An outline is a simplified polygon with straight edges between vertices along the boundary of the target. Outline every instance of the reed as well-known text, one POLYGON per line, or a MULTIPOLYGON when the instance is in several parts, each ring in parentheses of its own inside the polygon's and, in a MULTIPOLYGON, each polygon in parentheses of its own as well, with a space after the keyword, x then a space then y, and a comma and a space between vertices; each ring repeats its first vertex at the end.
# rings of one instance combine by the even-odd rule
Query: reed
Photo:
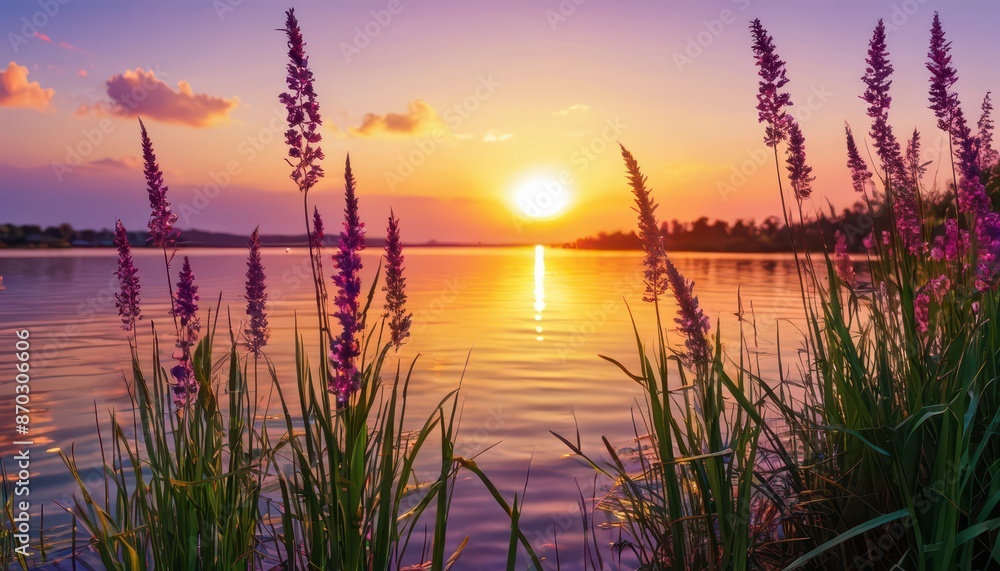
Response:
MULTIPOLYGON (((653 303, 658 332, 650 349, 635 330, 640 369, 634 372, 604 356, 642 387, 644 405, 634 426, 639 452, 625 455, 604 438, 607 458, 602 461, 565 437, 555 435, 614 484, 596 508, 617 514, 626 539, 621 543, 648 569, 982 569, 1000 565, 1000 493, 998 457, 1000 338, 997 328, 1000 228, 996 190, 1000 182, 987 94, 975 132, 963 115, 943 26, 935 13, 928 56, 931 108, 952 145, 950 199, 924 187, 918 131, 907 142, 905 156, 889 122, 891 67, 883 22, 875 26, 863 78, 876 164, 869 166, 861 157, 850 126, 846 129, 848 159, 853 185, 870 207, 887 204, 888 230, 865 237, 866 255, 857 273, 841 232, 835 250, 816 257, 806 249, 804 212, 814 181, 805 154, 805 134, 792 117, 787 74, 774 42, 758 19, 750 25, 761 79, 758 107, 767 145, 773 146, 783 213, 790 228, 798 220, 800 235, 791 235, 806 322, 804 360, 800 379, 763 377, 755 349, 744 333, 734 356, 726 359, 717 333, 712 353, 705 353, 706 333, 690 283, 675 274, 653 214, 656 208, 635 159, 623 148, 646 257, 647 301, 653 303), (686 350, 672 349, 663 333, 659 302, 668 290, 675 297, 686 350), (787 178, 795 203, 786 202, 778 149, 786 141, 787 178), (881 189, 871 183, 877 172, 881 189)), ((602 568, 600 554, 590 549, 587 568, 602 568)))

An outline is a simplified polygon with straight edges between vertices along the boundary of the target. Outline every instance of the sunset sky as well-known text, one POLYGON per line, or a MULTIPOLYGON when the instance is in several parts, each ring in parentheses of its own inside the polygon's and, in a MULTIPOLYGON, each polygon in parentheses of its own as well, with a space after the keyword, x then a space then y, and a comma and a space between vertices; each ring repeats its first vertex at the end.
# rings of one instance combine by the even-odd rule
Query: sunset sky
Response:
MULTIPOLYGON (((634 223, 617 141, 624 143, 640 162, 660 203, 659 219, 762 218, 780 213, 773 166, 755 110, 757 82, 748 23, 759 16, 787 64, 790 89, 817 179, 809 208, 845 207, 855 201, 844 159, 843 124, 848 121, 858 136, 868 132, 861 78, 870 33, 879 17, 886 20, 894 74, 892 122, 900 137, 920 128, 927 160, 936 160, 942 139, 927 108, 926 56, 932 12, 939 10, 960 78, 956 85, 966 112, 975 122, 985 92, 1000 88, 1000 50, 996 41, 997 3, 985 0, 958 3, 930 0, 815 2, 724 0, 679 3, 596 0, 493 1, 381 0, 372 2, 296 3, 322 112, 326 176, 311 196, 330 222, 340 217, 344 155, 351 153, 365 218, 377 233, 391 206, 401 217, 407 241, 557 242, 603 231, 628 230, 634 223), (531 219, 517 201, 548 187, 558 205, 539 205, 534 214, 555 214, 544 220, 531 219)), ((263 233, 301 232, 301 200, 289 179, 283 140, 284 110, 276 98, 285 88, 284 3, 249 0, 191 0, 150 2, 45 0, 0 5, 3 59, 0 68, 0 222, 50 224, 68 222, 79 228, 111 228, 117 216, 131 229, 143 229, 148 213, 141 167, 137 114, 147 123, 181 227, 247 233, 259 223, 263 233)))

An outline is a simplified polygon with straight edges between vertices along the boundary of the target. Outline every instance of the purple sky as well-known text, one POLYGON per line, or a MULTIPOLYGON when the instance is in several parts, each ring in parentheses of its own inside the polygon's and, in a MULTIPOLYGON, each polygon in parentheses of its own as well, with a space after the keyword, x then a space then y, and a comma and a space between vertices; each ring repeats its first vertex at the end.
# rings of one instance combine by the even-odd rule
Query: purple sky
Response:
MULTIPOLYGON (((877 19, 885 18, 894 68, 892 123, 900 135, 922 130, 927 160, 939 161, 942 140, 927 107, 926 55, 932 14, 939 10, 961 79, 956 86, 967 114, 977 120, 983 94, 996 87, 998 52, 995 30, 1000 8, 995 2, 879 1, 823 3, 729 0, 683 3, 564 0, 485 2, 399 0, 369 2, 296 4, 323 113, 327 174, 314 197, 329 220, 340 214, 343 158, 350 151, 366 219, 381 220, 394 207, 409 240, 512 242, 567 240, 594 232, 630 229, 633 221, 616 143, 622 141, 638 158, 661 204, 660 219, 763 218, 780 212, 771 159, 761 159, 763 130, 756 120, 755 97, 757 81, 747 24, 759 16, 787 63, 789 83, 817 179, 810 208, 845 207, 854 200, 843 152, 844 120, 861 136, 869 130, 861 95, 867 43, 877 19), (520 201, 549 181, 560 181, 560 204, 548 219, 535 219, 520 201)), ((136 113, 146 121, 183 227, 247 233, 259 223, 264 234, 300 231, 300 204, 283 159, 283 110, 276 97, 284 88, 283 4, 248 0, 83 3, 69 0, 44 0, 0 5, 0 27, 6 59, 0 66, 0 221, 111 228, 118 216, 132 229, 144 227, 147 216, 136 113)))

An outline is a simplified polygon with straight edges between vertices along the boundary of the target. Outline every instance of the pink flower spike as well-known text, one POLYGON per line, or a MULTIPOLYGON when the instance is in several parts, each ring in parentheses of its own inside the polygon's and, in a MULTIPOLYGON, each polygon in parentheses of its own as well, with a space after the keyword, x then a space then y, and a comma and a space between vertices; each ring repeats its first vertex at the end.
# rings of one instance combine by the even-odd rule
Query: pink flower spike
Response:
POLYGON ((405 310, 405 305, 407 297, 405 291, 405 278, 403 274, 403 257, 399 228, 399 221, 390 210, 388 222, 385 250, 386 254, 386 283, 382 290, 386 293, 385 311, 390 320, 390 327, 391 341, 397 351, 406 337, 410 335, 409 330, 413 313, 407 314, 405 310))
POLYGON ((951 43, 947 41, 937 12, 935 12, 932 24, 930 49, 928 55, 929 61, 926 66, 931 75, 930 82, 929 99, 931 103, 930 108, 938 119, 938 127, 945 132, 953 132, 957 121, 956 111, 959 107, 958 95, 951 90, 958 78, 956 70, 950 65, 951 61, 950 50, 951 43))
POLYGON ((979 145, 978 149, 979 155, 980 169, 983 171, 989 170, 995 167, 1000 159, 1000 153, 992 147, 994 123, 991 116, 993 107, 991 101, 991 92, 987 92, 981 106, 982 114, 977 124, 979 145))
POLYGON ((678 316, 675 320, 684 339, 687 352, 683 357, 685 364, 691 367, 709 367, 712 356, 707 334, 710 328, 709 318, 704 314, 693 291, 694 284, 683 276, 671 262, 664 248, 662 236, 659 232, 654 213, 656 206, 651 196, 651 190, 645 187, 646 178, 641 172, 637 162, 629 151, 620 145, 634 196, 639 217, 640 236, 646 253, 645 264, 647 295, 643 301, 658 301, 658 297, 670 287, 678 304, 678 316))
POLYGON ((852 177, 852 184, 855 191, 861 194, 865 189, 865 185, 869 182, 873 175, 869 170, 866 163, 861 157, 853 136, 852 132, 849 126, 845 125, 847 150, 848 154, 848 166, 851 171, 852 177))
POLYGON ((289 147, 288 156, 299 161, 292 164, 293 169, 289 177, 295 181, 301 191, 308 192, 324 175, 324 171, 318 162, 324 159, 324 154, 318 144, 322 138, 320 130, 322 123, 313 83, 313 75, 308 66, 308 58, 304 51, 305 44, 293 8, 286 11, 286 28, 289 62, 287 66, 286 82, 289 91, 279 95, 279 101, 286 106, 288 127, 285 133, 285 141, 289 147))
POLYGON ((649 302, 656 301, 667 289, 668 285, 665 278, 666 270, 665 263, 666 255, 662 237, 655 218, 655 212, 657 205, 651 195, 651 189, 645 188, 646 178, 641 172, 638 163, 630 152, 620 144, 636 204, 635 209, 639 217, 638 223, 640 231, 640 236, 646 255, 644 263, 645 267, 646 295, 643 300, 649 302))
POLYGON ((914 129, 912 137, 908 142, 905 156, 907 172, 911 180, 909 181, 914 187, 918 187, 921 178, 926 171, 927 166, 921 163, 920 150, 920 135, 918 130, 914 129))
POLYGON ((175 401, 183 405, 191 403, 198 390, 198 385, 193 373, 192 360, 193 348, 197 342, 200 329, 200 321, 197 315, 199 296, 197 292, 198 288, 194 283, 194 278, 189 259, 185 255, 176 291, 174 295, 172 314, 179 319, 179 336, 177 342, 180 363, 171 370, 177 382, 174 387, 175 401))
POLYGON ((324 224, 317 207, 314 206, 313 221, 313 226, 312 231, 309 236, 310 243, 314 250, 321 249, 325 238, 324 231, 324 224))
POLYGON ((151 216, 148 224, 149 232, 149 242, 158 247, 168 248, 174 246, 180 233, 173 226, 177 219, 177 215, 171 212, 171 206, 166 197, 168 187, 164 185, 162 171, 157 163, 152 144, 145 127, 139 118, 141 133, 144 167, 144 173, 147 183, 147 189, 151 210, 151 216))
POLYGON ((845 235, 839 230, 835 234, 836 239, 835 252, 835 270, 841 281, 853 289, 856 284, 856 277, 854 269, 854 265, 848 254, 845 235))
POLYGON ((895 182, 903 180, 904 170, 900 145, 893 132, 888 120, 888 112, 891 102, 889 91, 892 81, 889 79, 893 71, 886 45, 885 28, 883 20, 879 20, 872 37, 866 61, 868 65, 866 72, 862 79, 868 88, 861 97, 869 104, 868 115, 874 120, 870 134, 887 177, 895 182))
POLYGON ((119 280, 120 292, 116 294, 116 305, 123 324, 122 328, 126 331, 132 331, 141 316, 139 304, 140 298, 140 286, 137 271, 133 261, 128 237, 125 228, 120 220, 117 220, 114 241, 118 249, 119 259, 116 274, 119 280))
POLYGON ((351 168, 348 155, 345 168, 345 217, 337 253, 332 256, 338 271, 332 278, 338 289, 334 302, 336 309, 334 316, 340 321, 342 332, 331 340, 330 358, 333 369, 328 388, 336 397, 339 409, 348 406, 351 397, 359 387, 359 373, 355 362, 360 353, 360 343, 358 336, 362 329, 359 312, 359 301, 361 286, 360 271, 362 267, 360 251, 364 249, 364 223, 360 221, 355 187, 356 183, 351 168))
POLYGON ((264 269, 262 264, 258 229, 255 229, 250 238, 248 245, 249 251, 247 263, 247 276, 245 297, 247 304, 246 312, 249 317, 248 327, 244 331, 247 341, 247 347, 255 358, 259 358, 262 350, 266 344, 270 334, 266 314, 266 306, 267 298, 264 269))
POLYGON ((805 142, 804 137, 797 122, 793 120, 789 122, 788 134, 787 163, 790 183, 795 193, 796 198, 800 201, 809 197, 812 191, 811 182, 816 179, 811 174, 813 168, 806 163, 805 142))
POLYGON ((754 19, 750 27, 753 38, 753 50, 760 76, 759 89, 757 97, 758 103, 759 122, 766 125, 765 143, 770 147, 774 147, 787 136, 790 117, 785 109, 792 104, 789 93, 780 91, 789 81, 786 76, 785 64, 776 54, 773 39, 763 27, 759 19, 754 19))

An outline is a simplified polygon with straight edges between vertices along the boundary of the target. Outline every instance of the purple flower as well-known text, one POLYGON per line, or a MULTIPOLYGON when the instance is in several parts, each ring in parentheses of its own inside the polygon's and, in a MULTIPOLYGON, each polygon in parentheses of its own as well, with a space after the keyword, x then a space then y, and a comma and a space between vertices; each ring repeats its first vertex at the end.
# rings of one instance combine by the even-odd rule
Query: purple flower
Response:
MULTIPOLYGON (((990 289, 1000 275, 1000 214, 992 211, 992 202, 980 178, 982 163, 980 151, 982 141, 973 135, 963 114, 958 95, 950 90, 957 79, 957 72, 950 65, 950 43, 946 41, 938 16, 935 14, 931 32, 930 62, 927 67, 931 74, 931 107, 939 119, 939 127, 947 131, 957 149, 959 179, 958 184, 958 209, 970 216, 977 247, 976 272, 976 287, 981 290, 990 289)), ((984 101, 984 118, 980 122, 980 130, 989 131, 990 121, 987 109, 988 101, 984 101)))
POLYGON ((922 333, 928 333, 930 322, 930 305, 932 300, 939 304, 951 286, 949 278, 942 274, 935 278, 932 278, 919 292, 914 301, 914 316, 918 330, 922 333))
POLYGON ((776 54, 773 39, 763 27, 759 19, 754 19, 750 27, 753 37, 753 50, 760 77, 757 108, 759 113, 759 122, 766 125, 765 143, 770 147, 774 147, 787 136, 790 118, 784 109, 792 104, 789 93, 780 91, 789 81, 786 76, 785 64, 776 54))
POLYGON ((313 227, 310 233, 309 238, 311 246, 315 250, 321 249, 324 241, 324 225, 317 207, 314 206, 313 223, 313 227))
POLYGON ((246 312, 250 318, 248 326, 244 331, 247 341, 247 347, 253 354, 255 358, 259 358, 262 349, 266 344, 269 337, 268 323, 265 310, 267 298, 264 269, 262 264, 258 229, 256 227, 249 240, 249 251, 247 263, 247 276, 245 297, 247 304, 246 312))
POLYGON ((182 330, 182 337, 178 343, 178 347, 189 349, 195 345, 200 329, 200 322, 197 315, 198 309, 198 301, 200 297, 197 292, 199 287, 194 284, 194 278, 188 257, 184 256, 183 264, 176 290, 172 314, 179 318, 179 325, 182 330))
POLYGON ((185 256, 174 296, 172 314, 179 319, 179 336, 177 342, 177 346, 179 350, 179 364, 171 369, 171 373, 174 377, 176 382, 174 386, 174 401, 179 406, 185 406, 192 402, 198 390, 198 385, 193 373, 192 360, 192 349, 197 341, 200 328, 200 321, 197 315, 199 297, 188 257, 185 256))
POLYGON ((871 251, 875 246, 875 242, 876 238, 873 231, 867 234, 863 239, 862 243, 865 248, 871 251))
POLYGON ((958 170, 960 177, 958 198, 960 210, 970 214, 977 220, 982 218, 992 210, 992 204, 988 194, 980 179, 981 170, 980 165, 977 139, 971 136, 971 131, 965 126, 960 109, 956 114, 956 121, 959 125, 952 136, 957 146, 958 170))
POLYGON ((344 408, 359 385, 356 360, 360 353, 360 343, 357 335, 363 328, 359 314, 359 301, 361 285, 360 272, 362 268, 360 252, 365 247, 364 240, 365 228, 359 217, 358 202, 355 192, 355 180, 352 173, 348 155, 345 170, 345 215, 338 250, 333 257, 338 273, 333 275, 333 280, 338 289, 334 302, 336 309, 335 314, 342 327, 341 334, 331 340, 330 357, 334 370, 330 380, 329 390, 336 395, 338 407, 344 408))
MULTIPOLYGON (((312 265, 314 269, 314 275, 323 276, 323 264, 322 262, 324 239, 325 241, 324 224, 317 207, 314 206, 312 229, 309 232, 308 237, 310 250, 312 258, 312 265)), ((327 290, 322 277, 321 276, 317 283, 321 300, 321 307, 326 308, 328 299, 327 290)))
POLYGON ((977 124, 979 147, 978 145, 979 159, 979 165, 981 170, 985 171, 994 168, 1000 159, 1000 153, 992 147, 993 133, 993 122, 991 116, 992 111, 991 92, 987 92, 981 106, 982 114, 977 124))
POLYGON ((888 179, 903 180, 904 170, 900 146, 888 122, 888 112, 891 102, 889 91, 892 82, 889 78, 894 70, 889 62, 885 39, 885 29, 883 21, 880 19, 873 33, 866 61, 868 66, 862 79, 868 88, 861 97, 869 104, 868 115, 874 120, 870 134, 888 179))
POLYGON ((386 254, 386 283, 382 290, 386 293, 385 311, 390 320, 391 341, 398 351, 404 339, 410 335, 409 331, 412 315, 405 312, 405 304, 407 296, 405 292, 405 278, 402 274, 404 257, 402 251, 399 228, 399 221, 390 210, 388 222, 385 250, 386 254))
POLYGON ((870 134, 885 173, 888 190, 891 194, 893 213, 899 237, 910 252, 915 254, 923 250, 922 231, 917 205, 916 188, 910 183, 903 160, 900 145, 888 121, 888 112, 891 101, 889 91, 893 69, 889 62, 885 39, 885 25, 880 19, 871 38, 867 61, 868 66, 862 79, 868 87, 862 97, 869 105, 867 114, 874 120, 870 134))
POLYGON ((177 219, 177 215, 171 212, 171 206, 165 197, 168 187, 163 184, 163 175, 157 162, 151 141, 141 120, 139 118, 144 164, 144 173, 147 183, 147 188, 151 210, 151 216, 148 224, 149 232, 148 241, 155 246, 165 248, 174 246, 180 233, 172 227, 177 219))
POLYGON ((637 207, 641 236, 646 254, 646 280, 648 297, 644 297, 644 301, 656 301, 669 285, 678 304, 678 317, 674 319, 685 339, 687 353, 684 357, 685 363, 693 367, 698 366, 707 367, 711 359, 711 351, 707 337, 710 326, 709 318, 704 314, 693 291, 694 283, 686 279, 671 262, 664 248, 662 236, 658 231, 654 213, 656 206, 645 184, 646 178, 641 172, 637 162, 629 151, 620 145, 637 207))
POLYGON ((853 288, 856 284, 856 277, 853 263, 848 254, 845 235, 838 229, 835 234, 836 239, 835 250, 835 271, 842 282, 853 288))
POLYGON ((796 198, 801 201, 809 197, 812 191, 811 182, 816 179, 811 175, 812 167, 806 164, 805 140, 797 121, 789 121, 788 135, 789 141, 787 151, 787 163, 790 183, 795 193, 796 198))
POLYGON ((978 250, 976 279, 976 286, 981 292, 993 287, 1000 276, 1000 214, 991 211, 985 213, 976 223, 976 235, 978 250))
POLYGON ((119 258, 116 274, 119 280, 120 292, 116 294, 116 305, 123 324, 122 328, 126 331, 131 331, 135 326, 137 320, 142 319, 139 305, 140 297, 140 286, 136 267, 134 265, 127 234, 122 222, 117 220, 114 241, 118 249, 119 258))
POLYGON ((651 302, 656 301, 667 289, 668 285, 665 278, 666 270, 665 263, 666 255, 662 236, 656 222, 655 213, 657 205, 651 195, 651 189, 645 188, 646 178, 641 172, 638 163, 627 149, 620 144, 623 156, 628 172, 628 176, 635 199, 636 207, 639 217, 640 238, 646 253, 644 264, 646 268, 645 273, 646 291, 647 295, 643 297, 644 301, 651 302))
POLYGON ((173 398, 175 405, 179 408, 183 408, 194 402, 198 391, 198 385, 194 373, 192 363, 190 356, 185 356, 179 360, 178 364, 171 368, 170 373, 174 380, 173 391, 173 398))
MULTIPOLYGON (((948 133, 958 149, 959 167, 964 179, 978 179, 980 171, 978 140, 974 138, 962 111, 959 98, 952 88, 957 79, 957 71, 951 66, 950 43, 945 38, 938 14, 935 13, 931 31, 931 42, 927 69, 931 72, 930 107, 937 115, 939 128, 948 133)), ((967 194, 965 206, 960 204, 960 208, 980 215, 989 209, 988 200, 981 204, 977 203, 980 197, 974 196, 978 189, 968 188, 972 195, 967 194)), ((959 201, 963 199, 960 192, 959 201)))
POLYGON ((676 268, 667 257, 665 263, 668 280, 678 305, 678 317, 674 319, 679 326, 680 331, 684 337, 687 350, 685 360, 688 366, 694 367, 699 365, 707 367, 711 360, 711 351, 708 341, 707 334, 710 329, 710 321, 699 306, 698 298, 693 295, 694 282, 686 279, 676 268))
POLYGON ((907 171, 910 178, 910 182, 914 187, 918 187, 920 179, 926 170, 926 165, 921 163, 920 150, 920 134, 915 128, 913 134, 907 145, 905 157, 907 171))
POLYGON ((305 45, 293 8, 286 11, 286 26, 284 30, 288 37, 288 60, 286 81, 289 91, 279 95, 279 101, 286 106, 289 129, 285 133, 285 140, 289 147, 288 156, 298 161, 293 167, 290 177, 299 187, 300 191, 307 192, 324 174, 323 168, 317 163, 325 157, 320 147, 314 145, 320 142, 322 138, 319 129, 322 124, 313 83, 313 75, 308 66, 308 59, 304 50, 305 45))
POLYGON ((845 125, 848 157, 848 166, 851 171, 852 177, 852 184, 855 191, 859 193, 864 192, 866 183, 872 178, 872 174, 869 170, 866 163, 862 158, 857 147, 850 127, 845 125))
POLYGON ((958 78, 956 71, 950 64, 951 60, 950 51, 951 42, 946 41, 943 29, 937 12, 935 12, 932 24, 930 50, 928 54, 929 62, 925 65, 931 74, 929 96, 930 106, 938 120, 938 126, 941 130, 951 133, 956 125, 956 111, 959 107, 958 95, 951 90, 958 78))

